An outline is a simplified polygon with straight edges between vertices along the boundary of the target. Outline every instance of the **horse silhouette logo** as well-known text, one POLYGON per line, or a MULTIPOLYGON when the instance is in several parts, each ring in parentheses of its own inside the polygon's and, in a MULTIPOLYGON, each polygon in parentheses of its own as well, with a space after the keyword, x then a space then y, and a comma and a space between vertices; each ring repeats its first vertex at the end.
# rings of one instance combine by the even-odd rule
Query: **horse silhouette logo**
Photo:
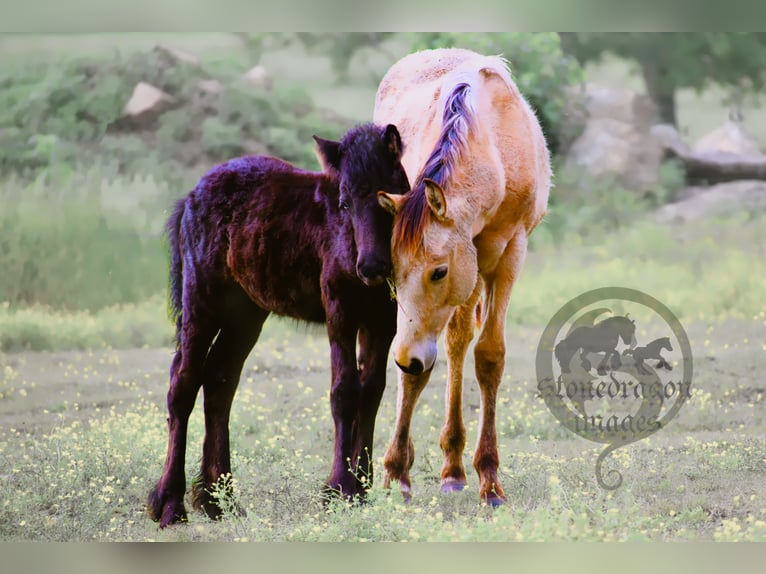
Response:
POLYGON ((643 362, 647 359, 656 359, 659 361, 654 368, 663 368, 667 370, 672 370, 672 366, 665 360, 661 354, 662 350, 672 351, 673 349, 669 337, 662 337, 652 341, 645 346, 623 350, 623 356, 628 355, 632 356, 637 369, 644 374, 650 374, 643 362))
POLYGON ((644 438, 664 427, 677 413, 691 392, 692 362, 690 343, 680 322, 664 304, 641 291, 619 287, 609 287, 590 291, 568 302, 556 313, 544 330, 537 348, 536 365, 539 392, 550 411, 567 429, 586 439, 608 445, 596 461, 596 477, 600 486, 606 489, 618 488, 623 476, 616 470, 609 471, 610 481, 606 481, 602 474, 602 465, 606 456, 617 448, 644 438), (650 329, 663 336, 669 329, 670 335, 651 338, 647 334, 650 329), (616 313, 617 308, 632 312, 616 313))
POLYGON ((619 339, 632 347, 636 346, 635 331, 635 321, 626 316, 616 316, 604 320, 592 326, 582 325, 574 327, 567 336, 556 345, 554 352, 563 373, 571 372, 570 362, 573 356, 579 351, 582 368, 586 371, 591 371, 591 362, 586 356, 590 353, 604 352, 603 358, 597 367, 597 372, 601 375, 605 375, 608 361, 614 369, 621 365, 620 353, 615 350, 619 339))

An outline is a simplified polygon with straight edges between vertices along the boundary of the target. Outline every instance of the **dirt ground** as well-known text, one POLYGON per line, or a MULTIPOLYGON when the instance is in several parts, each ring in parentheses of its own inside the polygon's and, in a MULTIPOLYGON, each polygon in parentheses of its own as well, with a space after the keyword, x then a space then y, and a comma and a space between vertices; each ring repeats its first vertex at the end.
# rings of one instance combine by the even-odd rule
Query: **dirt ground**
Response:
MULTIPOLYGON (((173 353, 171 348, 122 350, 58 352, 23 352, 5 355, 5 363, 13 369, 10 397, 0 401, 0 430, 13 428, 24 433, 46 433, 54 427, 75 419, 86 420, 103 416, 114 406, 117 412, 127 411, 141 397, 164 406, 168 382, 167 373, 173 353)), ((732 422, 764 424, 764 402, 757 395, 766 395, 766 386, 761 375, 766 369, 766 324, 761 321, 732 321, 714 325, 698 322, 686 326, 694 354, 695 374, 692 392, 701 390, 712 393, 714 399, 732 396, 732 422), (739 406, 739 399, 743 403, 755 401, 756 407, 739 406)), ((300 379, 319 392, 329 391, 330 377, 327 342, 322 330, 294 331, 291 326, 281 323, 270 323, 245 365, 239 391, 253 384, 253 390, 268 396, 275 385, 288 384, 300 373, 300 379)), ((505 392, 512 392, 515 384, 534 379, 534 352, 542 328, 510 327, 507 333, 507 351, 505 392)), ((441 349, 432 380, 422 400, 440 412, 446 368, 445 352, 441 349)), ((469 351, 469 358, 465 371, 466 409, 478 408, 478 395, 469 351)), ((390 365, 385 402, 395 402, 396 373, 390 365)))

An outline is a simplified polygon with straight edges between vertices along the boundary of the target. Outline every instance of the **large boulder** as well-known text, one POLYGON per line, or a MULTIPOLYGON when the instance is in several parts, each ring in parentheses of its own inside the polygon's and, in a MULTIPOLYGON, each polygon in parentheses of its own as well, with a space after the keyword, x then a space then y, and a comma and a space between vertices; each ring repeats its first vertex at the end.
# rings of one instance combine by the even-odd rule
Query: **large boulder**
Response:
POLYGON ((612 177, 628 188, 642 190, 653 187, 659 180, 659 168, 664 155, 663 145, 651 134, 651 128, 660 120, 657 108, 648 96, 627 90, 621 90, 590 84, 586 88, 583 100, 586 110, 587 118, 583 132, 572 145, 566 156, 566 165, 584 167, 591 175, 612 177))
POLYGON ((158 88, 145 82, 140 82, 135 86, 130 98, 124 108, 121 124, 138 129, 150 128, 161 114, 174 107, 177 103, 176 99, 158 88))
POLYGON ((271 75, 265 67, 261 65, 257 65, 251 69, 242 76, 243 80, 248 84, 254 87, 261 88, 267 90, 271 90, 273 86, 273 79, 271 75))
POLYGON ((735 121, 730 118, 722 125, 700 138, 693 146, 693 151, 697 153, 718 152, 727 152, 741 155, 760 154, 761 152, 759 145, 755 138, 747 132, 741 122, 735 121))
POLYGON ((155 45, 154 50, 163 60, 172 65, 189 65, 199 67, 201 64, 200 60, 195 56, 181 50, 162 45, 155 45))
POLYGON ((686 221, 691 221, 713 215, 721 215, 735 211, 747 211, 766 210, 766 182, 755 180, 743 180, 723 183, 706 187, 694 187, 686 188, 679 194, 683 199, 677 202, 665 205, 655 212, 655 216, 658 221, 665 223, 676 223, 686 221))
POLYGON ((729 181, 752 180, 766 180, 766 155, 760 152, 756 142, 733 121, 707 135, 691 149, 673 126, 665 125, 654 126, 651 132, 666 151, 668 156, 677 158, 683 166, 686 182, 693 185, 722 183, 729 181))

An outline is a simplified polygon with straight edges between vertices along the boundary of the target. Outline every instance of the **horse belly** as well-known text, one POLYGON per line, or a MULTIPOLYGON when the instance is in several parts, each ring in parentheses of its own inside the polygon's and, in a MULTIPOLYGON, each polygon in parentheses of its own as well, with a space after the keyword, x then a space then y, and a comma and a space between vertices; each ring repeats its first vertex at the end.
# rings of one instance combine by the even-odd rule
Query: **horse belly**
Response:
POLYGON ((260 307, 275 314, 309 322, 325 322, 325 315, 320 286, 320 265, 311 254, 300 251, 292 251, 291 246, 284 242, 277 242, 278 248, 255 234, 245 239, 232 238, 228 255, 228 261, 233 277, 251 299, 260 307))

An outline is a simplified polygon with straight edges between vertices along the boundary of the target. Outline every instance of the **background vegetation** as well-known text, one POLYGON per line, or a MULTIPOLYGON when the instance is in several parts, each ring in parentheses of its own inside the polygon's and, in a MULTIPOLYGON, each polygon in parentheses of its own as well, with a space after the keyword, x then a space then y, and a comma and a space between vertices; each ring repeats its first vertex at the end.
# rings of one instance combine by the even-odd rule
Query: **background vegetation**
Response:
MULTIPOLYGON (((212 523, 193 513, 189 527, 159 533, 143 512, 145 494, 159 474, 165 446, 164 403, 172 333, 165 302, 167 256, 162 231, 169 207, 214 163, 242 153, 272 153, 308 168, 317 168, 310 136, 339 137, 352 123, 370 120, 376 85, 392 61, 416 48, 460 45, 509 57, 515 78, 538 111, 553 149, 564 149, 578 134, 567 107, 571 90, 588 81, 652 92, 640 67, 646 43, 668 52, 676 124, 691 139, 722 123, 731 102, 737 101, 762 147, 766 141, 766 116, 759 99, 760 36, 715 35, 651 36, 610 37, 515 34, 428 34, 226 34, 35 37, 0 36, 0 482, 10 495, 0 503, 0 538, 62 540, 543 540, 675 540, 680 539, 763 540, 766 536, 763 473, 765 464, 763 390, 756 381, 765 366, 766 216, 733 208, 725 215, 670 225, 657 222, 653 211, 683 189, 683 172, 666 164, 656 189, 636 191, 564 166, 558 154, 549 215, 533 236, 525 269, 513 295, 508 317, 509 358, 499 423, 504 482, 512 504, 494 514, 476 504, 474 489, 452 499, 438 496, 438 431, 441 425, 443 362, 415 417, 417 499, 407 508, 375 486, 370 506, 322 508, 314 496, 326 470, 332 427, 327 403, 328 359, 323 331, 270 320, 245 372, 232 419, 236 481, 248 516, 212 523), (570 438, 534 396, 529 356, 542 327, 561 304, 586 289, 614 284, 637 287, 664 301, 684 322, 698 358, 699 390, 674 429, 627 449, 617 458, 631 486, 609 495, 594 484, 592 445, 570 438), (148 126, 127 126, 120 118, 137 81, 148 81, 172 95, 176 106, 148 126), (248 85, 241 76, 258 63, 274 78, 271 90, 248 85), (158 43, 192 53, 199 63, 173 62, 153 47, 158 43), (711 66, 695 66, 700 46, 711 46, 711 66), (220 81, 221 93, 201 91, 200 81, 220 81), (737 58, 746 45, 753 58, 737 58)), ((390 384, 379 419, 376 455, 382 456, 393 416, 395 385, 390 384)), ((203 420, 196 410, 190 433, 189 477, 194 473, 203 420)), ((478 401, 467 365, 469 437, 475 436, 478 401)))

